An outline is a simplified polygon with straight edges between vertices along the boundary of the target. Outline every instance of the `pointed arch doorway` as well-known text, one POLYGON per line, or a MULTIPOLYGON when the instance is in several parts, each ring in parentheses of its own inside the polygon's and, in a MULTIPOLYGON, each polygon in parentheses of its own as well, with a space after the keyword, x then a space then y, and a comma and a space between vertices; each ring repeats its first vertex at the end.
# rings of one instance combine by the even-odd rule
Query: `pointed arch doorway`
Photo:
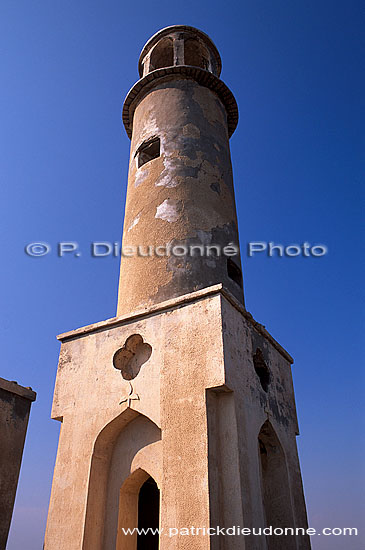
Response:
POLYGON ((139 490, 138 503, 138 525, 139 533, 137 536, 137 550, 158 550, 159 546, 159 537, 158 533, 159 525, 160 492, 156 483, 152 477, 149 477, 143 484, 139 490), (145 534, 142 533, 143 529, 145 534))
POLYGON ((158 532, 160 521, 160 491, 156 482, 146 471, 139 469, 129 476, 125 481, 120 489, 118 523, 118 532, 116 550, 158 550, 159 546, 159 536, 158 532), (137 526, 138 530, 134 530, 137 526))
MULTIPOLYGON (((258 438, 258 446, 261 477, 262 501, 264 512, 266 527, 280 528, 282 529, 294 527, 294 523, 290 488, 285 454, 281 444, 270 422, 266 421, 261 428, 258 438)), ((268 550, 296 550, 296 545, 295 536, 282 536, 268 535, 266 539, 268 550)))

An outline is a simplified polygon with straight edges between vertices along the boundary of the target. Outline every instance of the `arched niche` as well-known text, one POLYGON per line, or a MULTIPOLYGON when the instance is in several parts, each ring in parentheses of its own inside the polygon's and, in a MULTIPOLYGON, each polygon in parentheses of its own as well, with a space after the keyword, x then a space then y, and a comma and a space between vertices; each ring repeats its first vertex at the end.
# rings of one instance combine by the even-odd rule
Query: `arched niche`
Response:
POLYGON ((205 70, 211 70, 210 63, 210 55, 207 48, 198 40, 194 38, 189 38, 184 41, 184 64, 187 65, 199 67, 205 70))
MULTIPOLYGON (((258 448, 260 464, 262 496, 266 527, 289 528, 294 526, 293 514, 291 496, 285 453, 272 425, 269 421, 266 421, 261 428, 258 437, 258 448)), ((267 535, 267 550, 296 550, 295 536, 267 535)))
POLYGON ((90 471, 86 513, 83 543, 83 550, 117 550, 117 542, 118 524, 121 520, 121 508, 126 510, 121 499, 121 489, 126 480, 130 480, 131 485, 126 484, 125 489, 128 494, 128 488, 141 486, 149 476, 153 477, 159 486, 161 482, 161 431, 157 425, 145 416, 131 409, 127 409, 106 426, 100 433, 95 442, 90 471))
POLYGON ((166 37, 158 42, 152 51, 150 55, 150 61, 149 72, 160 68, 169 67, 174 65, 174 58, 173 39, 170 37, 166 37))

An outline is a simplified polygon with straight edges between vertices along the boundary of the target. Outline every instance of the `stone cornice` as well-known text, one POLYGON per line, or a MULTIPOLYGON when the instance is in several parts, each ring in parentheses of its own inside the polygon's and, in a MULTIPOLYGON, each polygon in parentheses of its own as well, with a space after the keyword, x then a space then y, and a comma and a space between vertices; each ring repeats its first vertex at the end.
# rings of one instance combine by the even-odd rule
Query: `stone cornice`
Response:
POLYGON ((293 359, 290 355, 270 334, 265 327, 256 321, 253 317, 222 284, 219 284, 172 299, 150 307, 142 309, 120 317, 116 317, 60 334, 57 338, 62 342, 82 337, 92 333, 109 329, 118 326, 168 310, 188 304, 192 303, 209 296, 220 294, 252 324, 256 330, 270 342, 273 346, 289 363, 293 363, 293 359))
POLYGON ((215 92, 222 102, 226 110, 227 114, 228 132, 230 138, 236 128, 238 123, 238 107, 233 94, 224 82, 210 72, 196 67, 184 65, 177 65, 165 68, 157 69, 149 73, 135 84, 128 93, 123 106, 122 115, 122 119, 129 139, 132 135, 133 119, 134 111, 139 101, 157 84, 163 79, 171 75, 175 75, 181 78, 193 79, 193 80, 215 92))
POLYGON ((30 401, 35 401, 37 394, 29 387, 24 387, 20 385, 14 381, 9 381, 0 377, 0 388, 10 393, 18 395, 27 399, 30 401))

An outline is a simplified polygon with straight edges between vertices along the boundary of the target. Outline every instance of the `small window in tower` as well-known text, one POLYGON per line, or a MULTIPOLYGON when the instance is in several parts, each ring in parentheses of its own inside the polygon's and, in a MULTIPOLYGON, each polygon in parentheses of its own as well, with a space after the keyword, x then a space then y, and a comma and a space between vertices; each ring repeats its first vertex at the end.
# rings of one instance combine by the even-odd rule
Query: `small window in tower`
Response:
POLYGON ((265 392, 268 392, 269 385, 271 380, 271 376, 270 371, 264 359, 262 351, 257 347, 256 352, 253 356, 253 360, 255 371, 260 381, 262 387, 265 392))
POLYGON ((236 284, 242 288, 243 288, 242 274, 241 270, 235 263, 232 259, 228 258, 227 261, 227 269, 228 275, 236 284))
POLYGON ((160 156, 160 138, 153 138, 143 143, 138 149, 136 153, 137 159, 137 164, 138 168, 139 168, 148 162, 160 156))

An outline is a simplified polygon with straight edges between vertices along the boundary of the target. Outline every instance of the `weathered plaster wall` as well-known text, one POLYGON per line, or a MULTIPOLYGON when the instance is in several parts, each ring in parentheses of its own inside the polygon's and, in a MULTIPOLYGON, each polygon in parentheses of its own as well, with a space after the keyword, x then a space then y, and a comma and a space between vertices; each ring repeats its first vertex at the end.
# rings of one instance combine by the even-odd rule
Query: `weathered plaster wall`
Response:
MULTIPOLYGON (((224 353, 226 369, 226 385, 233 390, 238 431, 238 446, 240 450, 240 474, 243 504, 243 519, 245 526, 252 527, 264 524, 265 520, 263 513, 262 496, 258 456, 258 435, 263 424, 268 420, 275 431, 285 453, 287 473, 290 487, 290 501, 287 506, 293 511, 293 524, 286 526, 307 527, 306 511, 296 441, 296 437, 299 433, 292 380, 291 366, 292 358, 266 337, 263 326, 259 332, 251 321, 222 297, 222 310, 224 353), (263 388, 254 367, 253 357, 257 349, 261 350, 266 364, 270 372, 270 380, 267 393, 263 388)), ((310 547, 309 537, 290 537, 287 541, 281 540, 282 548, 286 550, 297 549, 303 550, 310 547)), ((253 536, 246 539, 249 550, 262 550, 262 542, 259 537, 253 536)))
POLYGON ((22 387, 15 382, 10 382, 0 377, 0 549, 5 550, 11 521, 25 439, 28 423, 31 404, 36 398, 36 393, 30 389, 22 387))
MULTIPOLYGON (((258 437, 262 424, 269 418, 276 431, 286 455, 296 525, 305 526, 306 519, 295 440, 297 428, 290 368, 290 357, 220 284, 155 306, 149 310, 99 323, 61 336, 62 345, 54 398, 53 417, 63 420, 49 512, 45 550, 115 550, 117 494, 129 475, 141 470, 153 476, 161 489, 161 528, 220 525, 265 526, 260 483, 258 437), (132 380, 124 380, 119 369, 113 367, 113 356, 133 334, 139 334, 153 350, 132 380), (260 345, 272 372, 271 389, 263 396, 251 359, 254 347, 260 345)), ((244 538, 194 536, 194 548, 201 550, 231 548, 235 549, 266 550, 265 538, 256 537, 245 543, 244 538)), ((161 550, 191 550, 191 537, 161 537, 161 550)), ((310 548, 305 541, 296 550, 310 548)))
MULTIPOLYGON (((160 462, 162 495, 161 512, 165 526, 190 524, 193 520, 203 525, 209 524, 208 470, 205 401, 205 384, 219 385, 223 376, 220 317, 213 298, 184 307, 171 308, 160 314, 150 314, 133 321, 127 318, 117 326, 94 331, 78 338, 67 339, 62 345, 54 398, 52 416, 63 420, 54 477, 45 544, 45 550, 75 549, 114 550, 113 544, 103 546, 103 525, 108 482, 113 450, 124 427, 140 413, 150 419, 162 432, 163 455, 160 462), (136 378, 129 382, 113 366, 113 356, 132 334, 140 334, 153 349, 150 358, 141 368, 136 378), (111 422, 118 428, 98 445, 98 440, 111 422), (131 382, 133 389, 131 402, 122 402, 130 392, 131 382), (91 501, 92 511, 86 510, 91 501)), ((152 443, 144 426, 135 437, 146 445, 152 443)), ((131 457, 129 474, 139 463, 131 457)), ((172 549, 175 543, 167 538, 166 542, 172 549)), ((127 445, 125 452, 134 454, 127 445)), ((121 476, 120 487, 125 479, 121 476)))

